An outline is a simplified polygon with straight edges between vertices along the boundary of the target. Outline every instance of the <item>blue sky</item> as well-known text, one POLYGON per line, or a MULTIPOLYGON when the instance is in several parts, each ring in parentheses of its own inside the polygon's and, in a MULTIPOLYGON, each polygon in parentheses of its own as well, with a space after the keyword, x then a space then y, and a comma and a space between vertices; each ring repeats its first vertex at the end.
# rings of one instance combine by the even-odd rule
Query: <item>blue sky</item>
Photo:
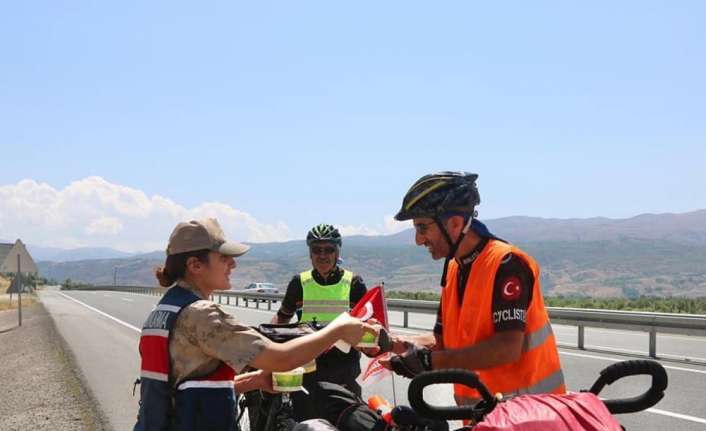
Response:
POLYGON ((0 8, 0 145, 3 157, 0 173, 0 238, 26 237, 36 244, 70 246, 102 244, 127 249, 148 249, 163 241, 174 220, 193 215, 233 216, 228 233, 253 241, 300 238, 310 226, 322 220, 345 226, 348 233, 387 233, 400 228, 389 222, 410 183, 425 173, 446 169, 478 172, 482 218, 524 215, 548 217, 627 217, 647 212, 682 212, 706 207, 706 79, 706 2, 522 2, 501 4, 396 2, 209 2, 10 2, 0 8), (47 203, 53 210, 28 220, 25 213, 47 203), (148 228, 161 219, 166 227, 148 228))

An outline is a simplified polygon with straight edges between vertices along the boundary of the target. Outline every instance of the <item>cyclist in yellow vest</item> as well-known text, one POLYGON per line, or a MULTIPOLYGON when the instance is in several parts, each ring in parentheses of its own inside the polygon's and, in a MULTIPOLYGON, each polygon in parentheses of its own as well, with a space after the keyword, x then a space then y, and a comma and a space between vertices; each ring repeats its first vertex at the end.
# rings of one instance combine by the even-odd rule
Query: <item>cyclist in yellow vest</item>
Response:
MULTIPOLYGON (((480 199, 476 185, 477 175, 463 172, 442 172, 421 177, 408 191, 396 219, 413 221, 416 245, 426 246, 433 259, 445 259, 442 281, 442 296, 433 333, 393 338, 394 352, 399 354, 383 364, 397 373, 410 378, 423 371, 432 369, 463 368, 476 371, 492 393, 501 393, 507 396, 529 393, 563 393, 565 388, 555 340, 541 294, 539 268, 534 259, 518 248, 492 235, 485 226, 477 220, 475 208, 480 199)), ((455 398, 459 404, 472 404, 478 401, 479 393, 464 386, 454 385, 455 398)))
MULTIPOLYGON (((293 277, 288 286, 279 310, 271 322, 280 324, 289 322, 296 313, 301 323, 315 321, 324 324, 331 321, 341 313, 349 311, 365 294, 367 289, 361 277, 338 265, 342 243, 341 235, 335 227, 329 224, 320 224, 315 226, 308 232, 306 240, 313 269, 306 270, 293 277)), ((332 382, 343 386, 360 396, 361 388, 355 380, 360 373, 360 353, 353 348, 346 354, 334 348, 317 359, 317 372, 305 375, 305 385, 320 381, 332 382)), ((307 414, 301 413, 299 420, 308 419, 307 414)), ((295 396, 295 408, 298 401, 295 396)))

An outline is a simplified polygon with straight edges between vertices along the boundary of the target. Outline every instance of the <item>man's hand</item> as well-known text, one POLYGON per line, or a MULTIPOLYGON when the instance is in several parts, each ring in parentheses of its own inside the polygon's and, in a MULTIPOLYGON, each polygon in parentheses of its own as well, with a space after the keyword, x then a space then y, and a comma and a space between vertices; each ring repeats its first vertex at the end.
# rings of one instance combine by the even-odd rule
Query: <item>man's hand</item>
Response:
POLYGON ((414 345, 414 344, 406 340, 401 336, 397 335, 392 335, 391 333, 390 340, 391 346, 391 351, 399 355, 404 354, 409 348, 409 347, 414 345))
POLYGON ((411 379, 422 372, 432 370, 431 356, 432 352, 426 348, 418 348, 410 344, 407 351, 401 355, 396 355, 388 360, 381 360, 380 364, 384 367, 395 372, 397 374, 411 379))

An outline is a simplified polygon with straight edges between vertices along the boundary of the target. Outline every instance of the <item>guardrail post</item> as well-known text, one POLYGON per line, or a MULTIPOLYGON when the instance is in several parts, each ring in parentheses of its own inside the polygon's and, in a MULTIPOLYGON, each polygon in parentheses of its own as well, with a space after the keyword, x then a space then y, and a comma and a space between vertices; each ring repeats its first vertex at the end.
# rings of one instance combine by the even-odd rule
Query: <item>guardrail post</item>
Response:
POLYGON ((256 297, 255 301, 256 309, 259 309, 260 302, 256 297))
POLYGON ((585 328, 583 325, 578 325, 578 348, 582 350, 585 350, 584 344, 585 328))
POLYGON ((652 327, 649 332, 649 355, 652 359, 657 357, 656 352, 656 328, 652 327))
POLYGON ((237 295, 235 298, 235 306, 237 307, 239 304, 239 298, 237 295))
POLYGON ((272 311, 271 310, 272 301, 268 299, 267 301, 268 307, 268 311, 272 311))
POLYGON ((230 305, 230 295, 226 297, 227 302, 225 303, 228 305, 230 305))
POLYGON ((408 326, 408 311, 404 311, 403 314, 403 327, 407 328, 408 326))

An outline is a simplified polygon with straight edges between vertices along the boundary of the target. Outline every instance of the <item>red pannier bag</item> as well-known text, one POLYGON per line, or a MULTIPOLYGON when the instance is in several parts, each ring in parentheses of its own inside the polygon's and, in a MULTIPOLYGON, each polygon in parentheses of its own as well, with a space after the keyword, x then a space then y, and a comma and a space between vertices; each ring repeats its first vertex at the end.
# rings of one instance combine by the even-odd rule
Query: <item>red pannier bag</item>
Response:
POLYGON ((491 394, 475 373, 461 369, 436 370, 423 373, 415 377, 410 383, 408 394, 411 407, 418 416, 435 420, 463 420, 472 424, 463 430, 485 431, 619 431, 623 429, 613 415, 643 411, 657 404, 663 397, 668 384, 667 374, 663 366, 657 362, 649 360, 630 360, 613 364, 602 370, 599 377, 588 391, 562 394, 527 394, 500 401, 491 394), (475 405, 453 406, 432 406, 424 401, 423 391, 426 386, 447 383, 461 384, 477 390, 483 400, 475 405), (653 377, 650 386, 644 393, 631 398, 602 400, 597 397, 603 388, 624 377, 636 375, 647 375, 653 377))
POLYGON ((621 431, 622 427, 609 411, 603 402, 595 395, 589 392, 578 393, 522 395, 500 403, 480 422, 473 427, 473 431, 614 431, 621 431))

